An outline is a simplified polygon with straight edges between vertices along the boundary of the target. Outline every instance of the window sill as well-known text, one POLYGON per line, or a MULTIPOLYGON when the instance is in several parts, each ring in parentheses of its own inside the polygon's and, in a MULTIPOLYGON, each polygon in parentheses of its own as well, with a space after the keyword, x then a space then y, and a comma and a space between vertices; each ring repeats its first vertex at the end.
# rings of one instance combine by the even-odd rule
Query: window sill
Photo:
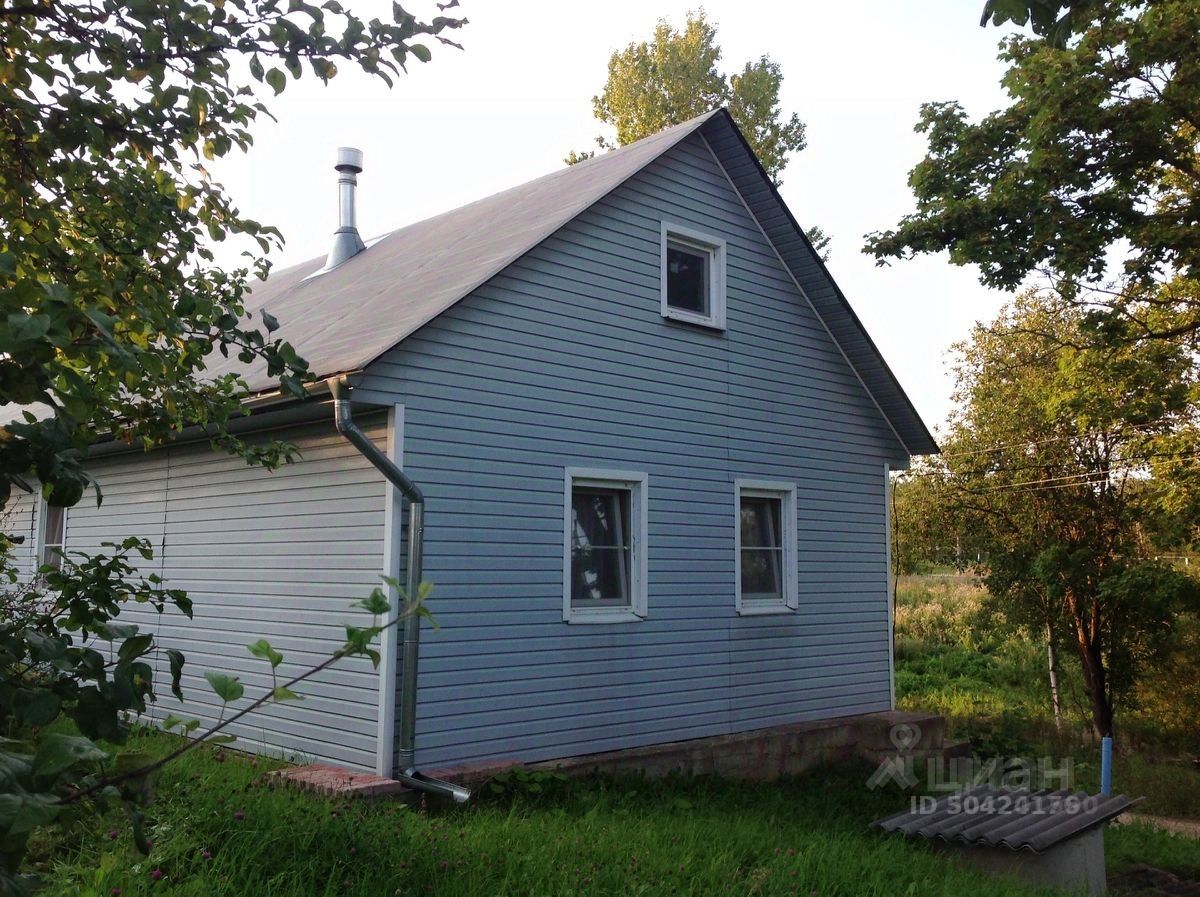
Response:
POLYGON ((793 607, 783 604, 777 604, 773 603, 769 604, 744 604, 737 610, 738 616, 755 616, 784 615, 795 614, 797 609, 793 607))
POLYGON ((667 307, 661 313, 663 318, 697 326, 716 331, 724 331, 726 327, 725 322, 710 316, 706 316, 667 307))
POLYGON ((566 618, 564 622, 571 624, 596 624, 629 623, 643 622, 645 618, 628 609, 616 609, 606 610, 572 610, 566 618))

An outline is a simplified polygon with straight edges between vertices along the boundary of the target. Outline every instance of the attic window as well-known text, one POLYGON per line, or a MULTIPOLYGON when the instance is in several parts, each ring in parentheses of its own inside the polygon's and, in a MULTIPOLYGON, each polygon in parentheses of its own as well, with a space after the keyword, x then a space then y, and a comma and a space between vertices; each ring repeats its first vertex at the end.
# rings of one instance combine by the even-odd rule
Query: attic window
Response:
POLYGON ((663 222, 661 229, 661 315, 666 318, 718 329, 725 328, 725 241, 681 226, 663 222))

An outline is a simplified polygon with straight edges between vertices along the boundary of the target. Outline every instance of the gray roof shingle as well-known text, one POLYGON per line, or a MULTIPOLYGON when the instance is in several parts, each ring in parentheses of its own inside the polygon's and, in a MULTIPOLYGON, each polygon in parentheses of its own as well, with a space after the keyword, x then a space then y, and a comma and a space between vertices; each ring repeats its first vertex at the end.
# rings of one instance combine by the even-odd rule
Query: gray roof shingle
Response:
MULTIPOLYGON (((824 265, 767 176, 727 110, 718 109, 624 147, 390 233, 330 272, 309 278, 325 264, 323 256, 277 272, 252 290, 245 303, 249 312, 269 311, 281 324, 280 336, 290 341, 318 378, 358 371, 428 323, 689 136, 701 133, 806 297, 909 454, 937 453, 936 443, 824 265)), ((262 365, 245 366, 233 358, 214 357, 208 372, 213 375, 235 372, 244 377, 252 393, 268 391, 276 385, 262 365)), ((0 425, 17 416, 21 408, 0 409, 0 425)))
MULTIPOLYGON (((335 269, 312 279, 305 279, 325 263, 320 257, 274 274, 253 290, 247 302, 248 310, 266 309, 282 323, 280 335, 289 340, 319 377, 361 369, 474 290, 689 135, 717 112, 713 112, 619 149, 389 233, 335 269)), ((262 367, 246 371, 231 361, 214 364, 213 373, 238 370, 254 392, 274 385, 262 367)))

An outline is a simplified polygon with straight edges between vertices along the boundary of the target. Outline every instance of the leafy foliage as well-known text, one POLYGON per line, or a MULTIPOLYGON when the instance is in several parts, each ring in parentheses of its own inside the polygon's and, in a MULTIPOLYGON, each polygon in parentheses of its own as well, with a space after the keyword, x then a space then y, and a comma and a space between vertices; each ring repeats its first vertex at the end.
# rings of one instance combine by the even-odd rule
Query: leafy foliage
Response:
MULTIPOLYGON (((690 13, 682 30, 673 29, 667 21, 659 20, 650 41, 634 42, 610 56, 607 80, 601 93, 592 99, 595 117, 615 130, 615 142, 601 135, 596 142, 602 150, 628 144, 725 105, 777 187, 789 156, 806 148, 805 127, 796 113, 784 116, 778 99, 784 75, 778 63, 765 55, 746 63, 738 73, 726 75, 717 68, 721 58, 716 27, 702 12, 690 13)), ((829 239, 816 227, 808 231, 809 238, 820 251, 826 248, 829 239)), ((595 156, 595 152, 571 152, 566 160, 569 165, 595 156)))
POLYGON ((1097 0, 987 0, 980 25, 985 26, 990 22, 996 25, 1012 22, 1021 26, 1030 23, 1035 33, 1045 38, 1055 46, 1064 46, 1075 28, 1090 10, 1098 5, 1097 0))
POLYGON ((1174 646, 1172 620, 1200 609, 1200 590, 1190 576, 1144 559, 1186 529, 1172 524, 1163 502, 1178 485, 1181 471, 1193 471, 1198 462, 1194 452, 1178 452, 1179 444, 1196 445, 1194 424, 1196 377, 1190 354, 1175 341, 1107 349, 1080 344, 1086 316, 1069 303, 1033 293, 1022 295, 991 327, 977 326, 970 341, 960 347, 958 403, 932 484, 948 529, 965 535, 970 552, 980 551, 986 586, 1006 616, 1078 654, 1096 732, 1112 733, 1114 707, 1132 705, 1135 685, 1146 670, 1162 663, 1174 646))
MULTIPOLYGON (((270 270, 265 255, 283 240, 278 230, 245 217, 211 176, 206 163, 251 146, 251 126, 267 109, 260 96, 279 93, 306 73, 327 83, 342 65, 354 65, 388 84, 413 61, 430 61, 429 42, 452 43, 446 35, 466 21, 441 15, 425 23, 394 2, 389 18, 363 20, 334 0, 199 0, 60 2, 33 0, 0 6, 0 390, 0 513, 17 489, 39 489, 51 506, 74 506, 93 483, 85 465, 90 444, 109 437, 149 451, 189 426, 201 427, 217 447, 271 468, 292 459, 294 448, 282 442, 246 443, 228 429, 243 409, 248 373, 275 381, 283 394, 302 399, 309 371, 270 314, 248 317, 245 302, 250 282, 270 270), (247 262, 233 271, 215 267, 212 245, 235 240, 247 262)), ((0 893, 21 893, 31 885, 19 869, 30 833, 68 810, 119 797, 131 814, 135 839, 144 849, 143 812, 160 765, 126 751, 111 758, 95 741, 123 742, 129 716, 141 713, 156 696, 152 656, 166 658, 172 693, 180 699, 184 656, 116 618, 130 600, 191 613, 187 597, 153 576, 137 576, 133 555, 151 556, 149 544, 133 538, 96 555, 77 554, 21 583, 8 564, 8 551, 16 539, 0 537, 0 574, 7 580, 0 634, 0 893), (78 732, 48 734, 44 727, 64 714, 78 732)), ((225 738, 218 730, 270 700, 295 699, 292 686, 316 671, 310 669, 273 688, 200 737, 225 738)), ((317 669, 369 647, 383 624, 348 628, 348 644, 317 669)), ((212 671, 208 680, 228 705, 242 701, 245 689, 235 677, 212 671)), ((271 647, 254 646, 275 670, 282 659, 271 647)), ((198 729, 194 721, 173 720, 184 733, 198 729)))
MULTIPOLYGON (((1195 236, 1200 214, 1200 54, 1196 54, 1196 34, 1200 32, 1200 0, 1111 1, 1069 4, 1070 27, 1077 32, 1067 47, 1017 35, 1003 42, 1001 58, 1009 64, 1003 80, 1013 103, 974 122, 956 101, 924 105, 916 129, 928 136, 928 154, 909 174, 917 208, 894 228, 870 235, 866 249, 880 261, 946 250, 953 263, 978 265, 985 285, 1014 290, 1035 272, 1051 277, 1058 292, 1094 312, 1090 337, 1097 342, 1196 334, 1200 327, 1200 245, 1195 236)), ((1032 10, 1035 28, 1052 28, 1048 16, 1068 4, 996 1, 987 8, 998 21, 1017 20, 1023 5, 1032 10)))
POLYGON ((279 324, 268 316, 251 323, 243 313, 248 281, 269 269, 262 255, 282 240, 277 230, 244 217, 211 177, 204 163, 251 145, 250 125, 267 108, 255 98, 255 81, 278 93, 307 69, 324 82, 335 76, 338 63, 354 64, 388 82, 406 63, 430 57, 419 37, 437 38, 462 22, 441 16, 426 25, 395 4, 392 22, 359 20, 332 0, 320 7, 296 0, 171 0, 165 3, 55 3, 36 0, 0 8, 4 54, 0 62, 0 315, 0 404, 35 408, 7 425, 0 443, 0 503, 33 472, 54 505, 72 505, 90 482, 82 463, 85 446, 102 434, 151 448, 185 425, 209 426, 216 442, 256 463, 277 464, 289 455, 286 445, 246 446, 224 427, 241 409, 242 382, 236 374, 204 375, 214 352, 263 368, 288 393, 301 396, 308 367, 289 344, 271 335, 279 324), (240 238, 249 258, 248 267, 227 272, 213 267, 211 243, 240 238))
MULTIPOLYGON (((63 813, 62 795, 98 784, 99 763, 110 757, 94 740, 122 741, 129 731, 125 713, 141 713, 154 698, 151 656, 155 649, 153 637, 117 620, 123 605, 130 601, 149 604, 159 612, 172 605, 190 616, 190 603, 182 591, 164 588, 156 575, 137 577, 134 556, 151 557, 147 542, 132 537, 119 545, 105 545, 110 554, 65 554, 61 569, 46 567, 41 577, 6 594, 6 613, 0 621, 0 731, 7 735, 0 746, 0 892, 21 891, 19 868, 30 833, 63 813), (79 735, 41 732, 62 715, 70 718, 79 735)), ((114 788, 103 796, 125 798, 134 807, 141 797, 114 788)))

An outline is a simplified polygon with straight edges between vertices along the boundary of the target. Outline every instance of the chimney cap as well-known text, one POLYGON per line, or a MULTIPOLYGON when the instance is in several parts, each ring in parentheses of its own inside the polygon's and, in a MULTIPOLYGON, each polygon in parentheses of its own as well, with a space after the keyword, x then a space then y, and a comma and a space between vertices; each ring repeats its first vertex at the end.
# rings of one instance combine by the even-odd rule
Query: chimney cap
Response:
POLYGON ((347 147, 339 147, 337 150, 337 161, 334 169, 338 171, 348 171, 356 173, 362 172, 363 168, 363 152, 357 148, 347 147))

